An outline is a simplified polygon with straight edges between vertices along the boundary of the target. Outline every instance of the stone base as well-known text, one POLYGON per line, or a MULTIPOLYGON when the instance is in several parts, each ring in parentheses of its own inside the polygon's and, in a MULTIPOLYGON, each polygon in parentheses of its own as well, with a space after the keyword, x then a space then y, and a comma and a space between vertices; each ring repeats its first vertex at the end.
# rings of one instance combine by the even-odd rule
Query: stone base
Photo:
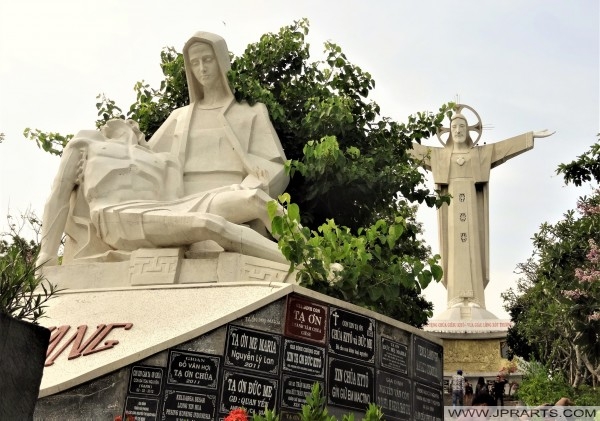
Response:
POLYGON ((426 331, 434 333, 437 337, 444 338, 458 338, 469 339, 496 338, 505 337, 507 330, 513 323, 509 320, 505 320, 499 319, 492 313, 487 310, 476 305, 468 305, 460 304, 451 307, 439 315, 430 320, 424 328, 426 331))
MULTIPOLYGON (((295 420, 306 395, 314 382, 320 382, 327 399, 329 413, 341 419, 344 414, 363 416, 368 401, 377 403, 390 419, 409 419, 413 413, 416 419, 442 419, 443 349, 439 340, 425 332, 352 304, 326 296, 290 283, 249 281, 239 278, 224 282, 157 284, 65 290, 51 301, 42 323, 53 331, 34 419, 47 421, 93 419, 112 419, 126 412, 140 419, 197 419, 216 421, 223 418, 235 407, 243 406, 255 413, 274 407, 284 420, 295 420)), ((86 280, 62 278, 63 283, 82 284, 86 280)), ((241 276, 248 276, 249 271, 236 271, 241 276)))
POLYGON ((506 341, 507 330, 513 323, 509 320, 499 319, 492 313, 478 306, 457 305, 448 309, 430 321, 424 330, 444 341, 444 378, 447 383, 458 370, 463 370, 463 375, 474 385, 479 377, 483 377, 486 382, 493 382, 501 369, 509 365, 503 347, 506 341))
POLYGON ((221 252, 207 258, 184 258, 183 250, 176 248, 170 249, 140 249, 132 253, 128 261, 77 264, 43 267, 43 274, 52 283, 63 289, 110 289, 135 286, 210 283, 249 281, 295 283, 295 273, 289 273, 289 265, 237 253, 221 252))
POLYGON ((438 321, 450 320, 454 321, 483 320, 498 319, 494 314, 483 308, 475 306, 465 306, 461 305, 459 306, 451 307, 435 318, 434 320, 438 321))
POLYGON ((44 276, 62 291, 49 302, 45 317, 39 323, 53 331, 39 396, 53 394, 87 381, 160 351, 198 336, 237 317, 242 312, 248 312, 269 300, 282 296, 295 280, 295 273, 290 273, 288 265, 235 253, 215 253, 210 257, 186 259, 181 249, 142 249, 132 253, 129 261, 79 264, 46 267, 43 271, 44 276))

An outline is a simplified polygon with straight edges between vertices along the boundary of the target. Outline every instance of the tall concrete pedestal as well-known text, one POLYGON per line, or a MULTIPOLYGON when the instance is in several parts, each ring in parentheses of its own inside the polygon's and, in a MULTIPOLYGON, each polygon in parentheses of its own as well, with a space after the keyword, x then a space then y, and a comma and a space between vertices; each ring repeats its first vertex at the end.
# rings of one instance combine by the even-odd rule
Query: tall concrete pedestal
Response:
MULTIPOLYGON (((443 341, 444 351, 444 375, 445 393, 448 393, 448 384, 451 377, 460 369, 467 380, 472 384, 474 389, 479 377, 483 377, 487 384, 491 385, 499 373, 508 366, 506 342, 507 330, 513 323, 509 320, 499 319, 489 311, 478 307, 454 306, 430 321, 424 330, 443 341)), ((511 381, 521 379, 518 372, 511 376, 511 381)), ((513 392, 507 384, 504 394, 508 395, 513 392)))

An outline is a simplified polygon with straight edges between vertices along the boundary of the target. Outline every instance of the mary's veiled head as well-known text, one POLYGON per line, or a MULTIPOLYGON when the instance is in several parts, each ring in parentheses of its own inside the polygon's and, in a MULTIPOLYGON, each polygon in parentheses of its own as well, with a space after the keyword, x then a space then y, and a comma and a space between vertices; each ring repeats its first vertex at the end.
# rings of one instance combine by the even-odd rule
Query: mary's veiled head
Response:
POLYGON ((190 99, 191 104, 204 98, 204 86, 198 74, 198 70, 194 71, 194 67, 190 57, 192 55, 197 56, 202 49, 202 45, 211 47, 217 66, 216 70, 218 74, 219 80, 223 88, 228 94, 232 94, 227 78, 227 73, 231 67, 229 53, 226 42, 221 36, 207 32, 197 32, 187 41, 183 49, 184 61, 190 99))

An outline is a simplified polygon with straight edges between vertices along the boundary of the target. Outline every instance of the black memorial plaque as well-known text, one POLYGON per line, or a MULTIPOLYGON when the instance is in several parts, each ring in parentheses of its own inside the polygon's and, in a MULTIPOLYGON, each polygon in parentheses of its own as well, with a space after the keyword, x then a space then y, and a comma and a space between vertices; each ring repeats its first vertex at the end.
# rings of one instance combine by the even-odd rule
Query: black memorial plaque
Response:
POLYGON ((342 360, 330 358, 329 363, 327 392, 328 402, 331 405, 363 411, 368 407, 368 404, 374 402, 374 368, 342 360))
POLYGON ((291 412, 283 410, 279 413, 280 421, 301 421, 301 414, 298 412, 291 412))
POLYGON ((385 419, 396 420, 412 420, 411 397, 412 389, 410 380, 406 378, 378 370, 376 382, 376 400, 377 404, 381 409, 384 414, 385 419))
POLYGON ((187 420, 192 421, 200 421, 215 420, 216 416, 217 398, 216 394, 210 393, 200 393, 183 391, 170 389, 166 389, 163 401, 162 412, 162 420, 167 421, 187 420))
POLYGON ((288 301, 286 314, 285 331, 285 335, 293 338, 305 340, 322 344, 325 344, 327 329, 327 320, 328 310, 327 306, 309 301, 295 296, 289 296, 288 301))
POLYGON ((420 380, 441 386, 443 381, 443 347, 427 340, 415 336, 414 339, 413 355, 414 367, 414 377, 420 380))
MULTIPOLYGON (((310 394, 315 381, 311 379, 302 378, 294 376, 282 375, 281 392, 281 407, 295 410, 301 413, 302 405, 306 404, 306 396, 310 394)), ((324 390, 323 382, 319 380, 320 390, 324 390)))
POLYGON ((279 364, 281 345, 281 336, 279 335, 229 325, 228 331, 225 358, 225 366, 258 371, 265 374, 277 375, 279 372, 279 364))
POLYGON ((300 375, 307 375, 324 378, 325 368, 325 348, 314 345, 311 345, 287 339, 284 340, 283 362, 282 367, 283 371, 291 372, 300 375))
POLYGON ((153 398, 133 396, 127 396, 125 404, 125 415, 133 416, 137 420, 155 421, 158 420, 159 398, 153 398))
POLYGON ((259 413, 258 414, 264 415, 266 405, 268 409, 276 410, 277 402, 279 381, 274 379, 260 377, 253 374, 224 370, 223 375, 223 382, 221 396, 221 400, 219 412, 223 414, 227 414, 233 409, 241 407, 245 408, 249 414, 259 413))
POLYGON ((441 388, 436 388, 415 382, 415 386, 413 392, 413 419, 418 420, 442 421, 443 417, 443 396, 441 388))
POLYGON ((169 352, 167 384, 173 386, 183 386, 216 390, 218 385, 218 376, 221 360, 220 356, 199 353, 186 351, 170 350, 169 352))
POLYGON ((161 396, 163 375, 165 369, 162 367, 139 365, 133 365, 131 369, 128 391, 128 393, 152 396, 161 396))
POLYGON ((397 373, 408 374, 408 346, 399 342, 397 342, 385 337, 381 337, 380 348, 379 346, 380 354, 380 365, 381 367, 397 373))
POLYGON ((236 325, 251 329, 255 329, 263 331, 267 331, 273 333, 282 334, 283 332, 284 315, 286 302, 286 298, 282 298, 243 317, 237 320, 236 321, 236 325))
POLYGON ((371 318, 337 308, 331 308, 329 327, 330 331, 329 336, 329 351, 335 354, 346 357, 356 358, 366 362, 374 362, 375 340, 375 320, 371 318))

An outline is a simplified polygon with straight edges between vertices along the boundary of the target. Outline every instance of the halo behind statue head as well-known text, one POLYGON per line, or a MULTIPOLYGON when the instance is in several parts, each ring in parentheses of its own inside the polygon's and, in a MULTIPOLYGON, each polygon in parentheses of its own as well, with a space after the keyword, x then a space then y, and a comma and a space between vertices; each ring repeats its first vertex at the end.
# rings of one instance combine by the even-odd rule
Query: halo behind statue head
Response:
MULTIPOLYGON (((481 137, 482 133, 482 121, 478 113, 471 107, 465 104, 456 104, 453 110, 454 113, 450 120, 451 121, 457 118, 461 118, 467 122, 468 124, 468 120, 462 112, 465 109, 471 112, 477 119, 477 123, 472 125, 468 125, 467 138, 471 139, 472 145, 470 146, 476 146, 481 137), (477 132, 477 136, 475 140, 472 140, 470 133, 471 131, 477 132)), ((437 131, 437 135, 438 139, 443 146, 446 146, 451 137, 450 127, 443 127, 437 131), (441 137, 448 132, 449 136, 445 142, 441 137)))

